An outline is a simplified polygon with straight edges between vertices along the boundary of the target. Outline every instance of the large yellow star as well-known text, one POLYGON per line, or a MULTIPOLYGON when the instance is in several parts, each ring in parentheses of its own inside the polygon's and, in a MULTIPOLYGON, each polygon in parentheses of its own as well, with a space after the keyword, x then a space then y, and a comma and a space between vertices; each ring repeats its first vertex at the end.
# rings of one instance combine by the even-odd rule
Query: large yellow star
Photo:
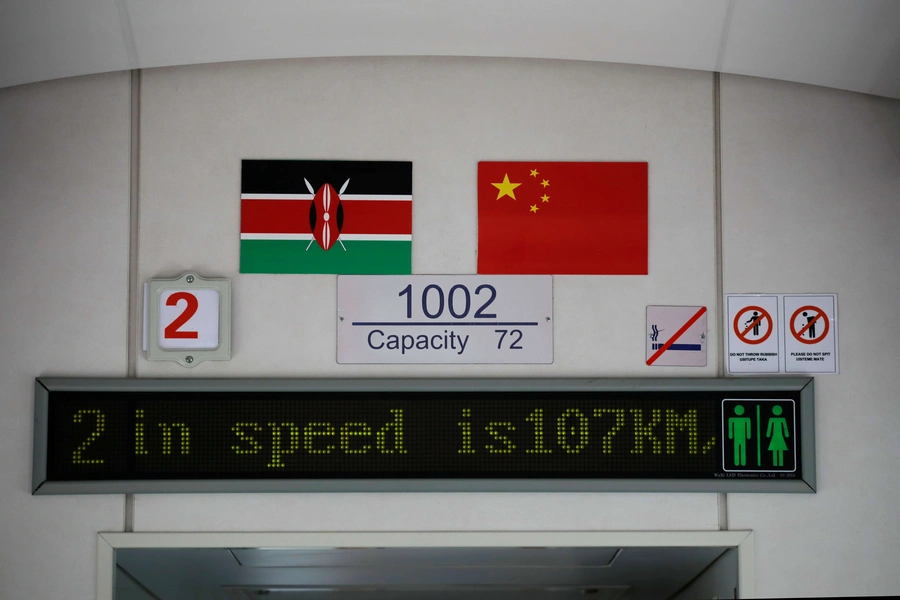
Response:
POLYGON ((503 182, 499 183, 494 183, 490 184, 498 189, 498 194, 496 199, 498 200, 504 196, 509 196, 515 200, 516 198, 514 193, 514 189, 520 186, 520 183, 512 183, 509 181, 508 174, 505 174, 503 182))
POLYGON ((533 205, 530 207, 530 211, 534 213, 536 213, 539 209, 537 205, 533 205))

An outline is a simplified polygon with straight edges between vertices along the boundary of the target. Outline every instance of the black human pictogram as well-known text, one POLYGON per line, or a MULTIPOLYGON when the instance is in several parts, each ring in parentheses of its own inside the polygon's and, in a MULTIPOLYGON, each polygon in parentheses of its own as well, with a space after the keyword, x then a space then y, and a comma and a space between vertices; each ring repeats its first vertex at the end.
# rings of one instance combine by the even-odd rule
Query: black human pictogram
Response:
POLYGON ((759 316, 759 312, 753 311, 752 318, 744 322, 745 327, 752 323, 753 335, 757 336, 759 335, 760 323, 762 320, 759 316))
POLYGON ((806 318, 806 321, 809 325, 807 330, 809 334, 809 339, 815 339, 816 335, 815 330, 815 320, 817 319, 817 315, 809 316, 805 310, 801 315, 806 318))

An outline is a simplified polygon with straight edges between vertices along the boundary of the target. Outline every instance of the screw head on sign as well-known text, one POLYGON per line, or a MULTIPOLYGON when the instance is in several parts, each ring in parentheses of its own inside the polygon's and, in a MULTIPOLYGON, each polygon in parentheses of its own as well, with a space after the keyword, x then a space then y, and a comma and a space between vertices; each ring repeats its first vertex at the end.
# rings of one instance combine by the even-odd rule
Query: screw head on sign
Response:
POLYGON ((191 283, 194 281, 194 277, 192 275, 188 275, 186 278, 187 283, 191 283))
POLYGON ((186 363, 190 364, 192 363, 194 359, 193 356, 186 356, 185 361, 186 363))

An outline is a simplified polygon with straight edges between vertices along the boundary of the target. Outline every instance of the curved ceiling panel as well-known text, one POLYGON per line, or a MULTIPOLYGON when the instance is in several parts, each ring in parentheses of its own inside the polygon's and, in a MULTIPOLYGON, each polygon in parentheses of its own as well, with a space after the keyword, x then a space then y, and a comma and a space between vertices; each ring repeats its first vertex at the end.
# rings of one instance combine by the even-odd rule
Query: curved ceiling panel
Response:
POLYGON ((0 87, 54 78, 125 69, 228 61, 302 57, 422 55, 552 58, 628 63, 735 73, 790 80, 900 98, 900 2, 893 0, 681 0, 288 0, 77 0, 10 0, 0 10, 0 87))

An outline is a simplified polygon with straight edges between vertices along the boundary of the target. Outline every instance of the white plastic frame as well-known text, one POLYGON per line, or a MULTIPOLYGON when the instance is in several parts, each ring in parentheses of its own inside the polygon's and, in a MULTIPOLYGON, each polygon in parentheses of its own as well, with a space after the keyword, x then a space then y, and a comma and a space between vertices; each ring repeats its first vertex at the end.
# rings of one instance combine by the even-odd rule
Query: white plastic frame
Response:
POLYGON ((152 361, 175 361, 188 368, 196 367, 200 362, 211 360, 231 360, 231 283, 229 279, 221 278, 204 278, 193 272, 186 272, 174 279, 152 279, 148 281, 146 334, 147 338, 147 360, 152 361), (188 290, 214 289, 219 293, 219 346, 213 349, 165 349, 159 345, 159 304, 160 294, 164 291, 173 289, 188 290))

